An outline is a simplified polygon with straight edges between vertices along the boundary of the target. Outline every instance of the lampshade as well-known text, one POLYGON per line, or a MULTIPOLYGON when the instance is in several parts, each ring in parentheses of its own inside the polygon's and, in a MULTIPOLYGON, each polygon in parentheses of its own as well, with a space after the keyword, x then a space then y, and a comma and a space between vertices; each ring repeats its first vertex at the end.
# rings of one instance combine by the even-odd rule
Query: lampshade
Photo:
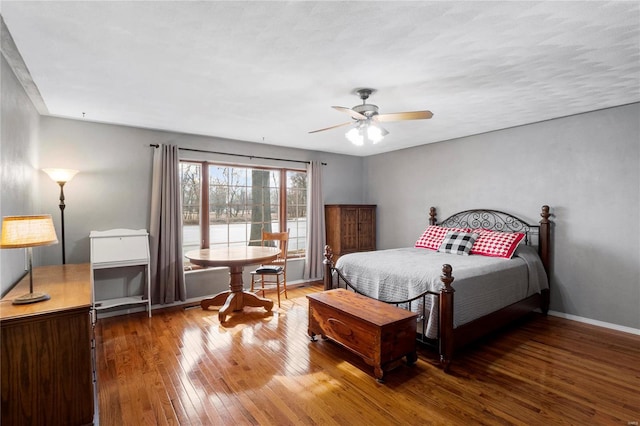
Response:
POLYGON ((50 177, 53 181, 58 182, 69 182, 78 172, 78 170, 70 169, 46 168, 48 169, 43 169, 50 177))
POLYGON ((56 244, 58 241, 52 219, 51 215, 29 215, 27 216, 7 216, 3 218, 0 244, 0 248, 6 249, 13 248, 23 248, 48 245, 56 244))

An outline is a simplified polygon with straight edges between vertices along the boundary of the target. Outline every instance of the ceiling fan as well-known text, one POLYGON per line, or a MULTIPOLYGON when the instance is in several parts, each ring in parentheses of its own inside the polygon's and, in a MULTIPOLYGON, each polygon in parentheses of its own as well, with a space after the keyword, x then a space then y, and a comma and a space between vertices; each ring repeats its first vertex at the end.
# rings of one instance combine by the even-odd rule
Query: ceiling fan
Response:
POLYGON ((375 93, 375 89, 368 88, 354 89, 354 93, 358 95, 362 101, 362 105, 357 105, 352 108, 333 106, 332 108, 345 113, 351 116, 353 121, 348 122, 308 132, 315 133, 349 125, 354 126, 346 134, 347 139, 357 145, 362 145, 366 139, 376 143, 389 133, 377 123, 384 122, 425 119, 430 119, 433 115, 429 110, 421 111, 404 112, 381 114, 378 113, 378 106, 371 104, 367 104, 366 101, 371 94, 375 93))

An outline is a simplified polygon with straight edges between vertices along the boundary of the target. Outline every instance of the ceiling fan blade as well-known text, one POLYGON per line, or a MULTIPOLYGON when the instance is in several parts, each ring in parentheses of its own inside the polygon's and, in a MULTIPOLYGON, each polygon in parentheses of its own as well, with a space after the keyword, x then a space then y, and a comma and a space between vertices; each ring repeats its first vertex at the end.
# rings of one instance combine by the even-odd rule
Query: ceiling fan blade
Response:
POLYGON ((333 106, 331 107, 339 111, 344 112, 350 115, 353 119, 364 120, 368 118, 364 115, 357 112, 352 109, 344 107, 337 106, 333 106))
POLYGON ((346 122, 348 123, 344 123, 317 130, 311 131, 308 133, 314 133, 328 130, 332 129, 349 125, 350 125, 354 122, 346 122))
POLYGON ((378 121, 383 122, 424 119, 430 119, 433 115, 431 111, 414 111, 412 112, 389 113, 387 114, 379 114, 375 116, 378 121))

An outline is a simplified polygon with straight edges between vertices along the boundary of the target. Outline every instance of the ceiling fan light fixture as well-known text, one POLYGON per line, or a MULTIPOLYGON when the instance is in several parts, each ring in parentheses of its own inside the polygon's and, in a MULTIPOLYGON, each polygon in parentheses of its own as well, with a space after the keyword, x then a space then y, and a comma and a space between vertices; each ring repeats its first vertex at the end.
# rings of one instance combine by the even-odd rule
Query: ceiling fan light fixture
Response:
POLYGON ((377 123, 383 122, 430 119, 434 115, 428 110, 393 113, 379 114, 378 110, 378 106, 365 102, 376 89, 362 88, 354 91, 362 99, 362 104, 349 108, 338 106, 331 107, 349 115, 356 122, 348 122, 309 132, 310 133, 315 133, 345 126, 351 126, 344 136, 355 145, 361 146, 367 143, 378 144, 389 132, 377 123))
POLYGON ((345 134, 346 138, 356 146, 362 146, 366 142, 376 144, 382 140, 387 133, 377 125, 369 120, 364 121, 359 121, 352 126, 345 134))
POLYGON ((357 146, 361 146, 364 145, 364 136, 362 131, 361 126, 356 125, 348 130, 345 135, 348 140, 352 143, 357 146))
POLYGON ((381 128, 373 123, 368 123, 367 128, 367 139, 371 141, 374 145, 381 141, 384 137, 383 133, 381 128))

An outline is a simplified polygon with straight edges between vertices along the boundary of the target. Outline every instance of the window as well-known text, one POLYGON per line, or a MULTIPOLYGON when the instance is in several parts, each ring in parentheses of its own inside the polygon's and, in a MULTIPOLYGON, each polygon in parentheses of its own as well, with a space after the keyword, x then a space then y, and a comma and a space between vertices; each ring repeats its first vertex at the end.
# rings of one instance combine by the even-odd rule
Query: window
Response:
POLYGON ((181 179, 183 226, 183 252, 196 249, 230 246, 259 245, 261 240, 261 230, 276 232, 290 230, 289 256, 304 256, 306 241, 306 204, 307 200, 306 171, 270 168, 252 168, 204 162, 181 161, 181 179), (205 220, 201 220, 201 212, 206 212, 205 220))

